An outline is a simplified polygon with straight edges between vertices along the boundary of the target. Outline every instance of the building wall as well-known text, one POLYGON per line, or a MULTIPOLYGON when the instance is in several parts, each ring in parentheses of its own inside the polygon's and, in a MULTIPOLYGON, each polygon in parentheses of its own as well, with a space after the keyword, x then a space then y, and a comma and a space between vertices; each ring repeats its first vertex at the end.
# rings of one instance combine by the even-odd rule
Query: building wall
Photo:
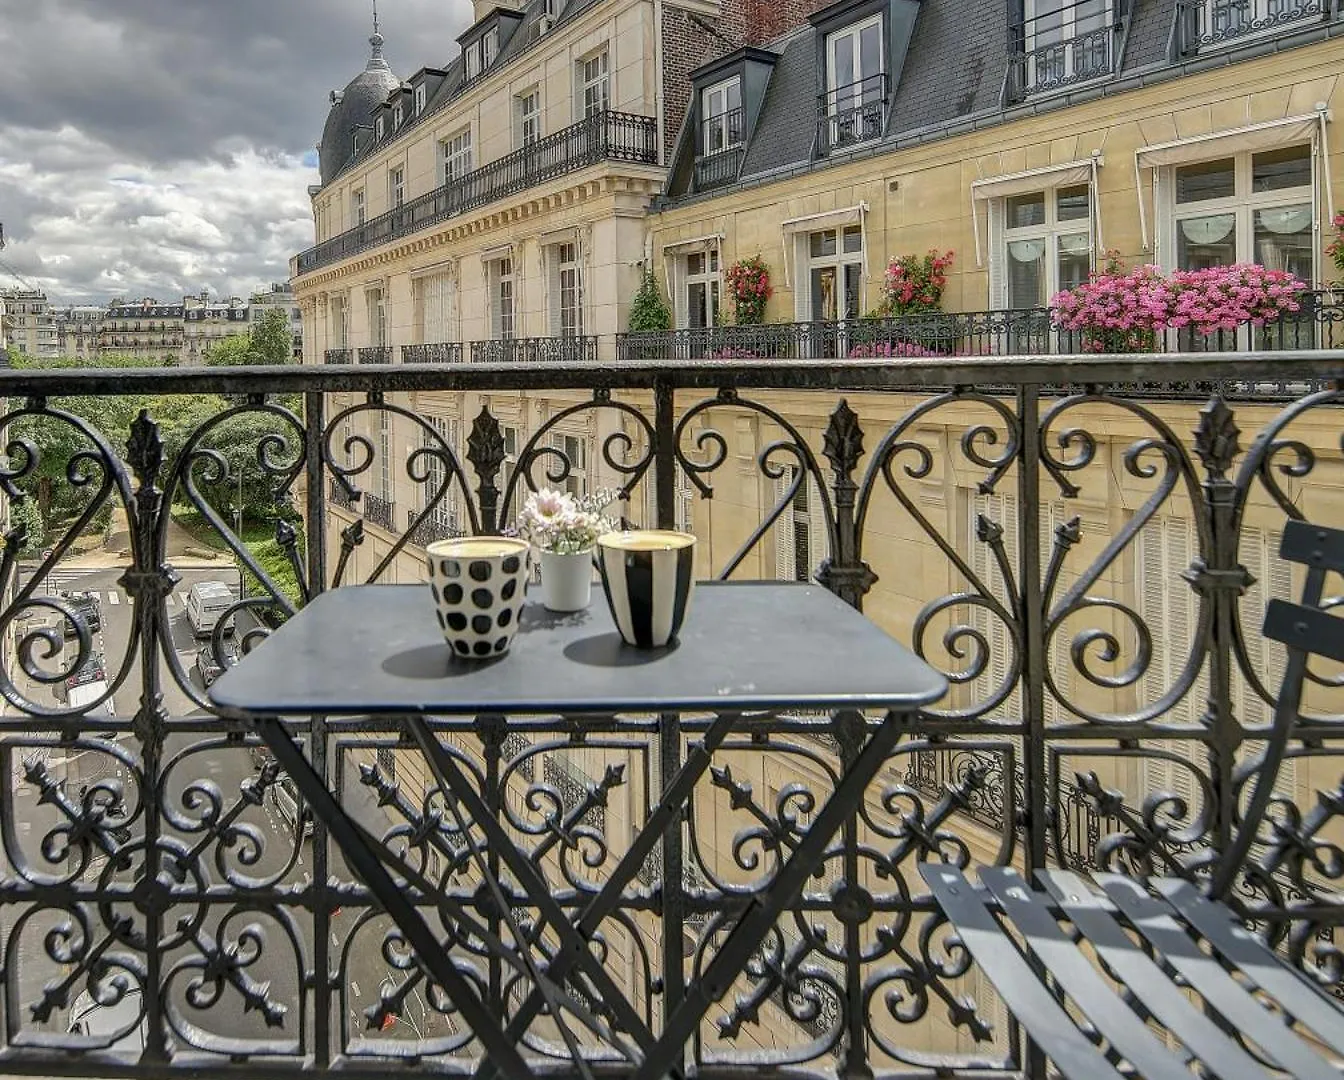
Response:
MULTIPOLYGON (((785 279, 780 222, 867 202, 867 272, 864 285, 864 311, 877 306, 883 269, 890 258, 937 249, 956 253, 942 307, 952 311, 984 310, 989 304, 987 224, 982 203, 978 221, 986 264, 977 267, 971 201, 972 181, 1086 159, 1099 152, 1104 163, 1098 171, 1098 204, 1104 244, 1132 264, 1170 255, 1152 250, 1153 200, 1150 172, 1143 177, 1142 187, 1150 229, 1149 249, 1142 242, 1133 153, 1140 147, 1312 112, 1322 102, 1338 117, 1344 103, 1338 74, 1344 47, 1338 39, 1091 101, 1071 107, 841 164, 822 164, 807 173, 737 191, 689 200, 651 216, 656 271, 667 287, 662 248, 683 239, 722 233, 724 264, 759 254, 770 268, 774 294, 767 307, 766 321, 794 321, 797 281, 785 279)), ((1330 168, 1337 202, 1344 206, 1344 138, 1336 121, 1328 124, 1330 168)), ((1320 277, 1332 276, 1332 267, 1320 256, 1320 277)), ((1317 219, 1327 222, 1324 198, 1317 219)))

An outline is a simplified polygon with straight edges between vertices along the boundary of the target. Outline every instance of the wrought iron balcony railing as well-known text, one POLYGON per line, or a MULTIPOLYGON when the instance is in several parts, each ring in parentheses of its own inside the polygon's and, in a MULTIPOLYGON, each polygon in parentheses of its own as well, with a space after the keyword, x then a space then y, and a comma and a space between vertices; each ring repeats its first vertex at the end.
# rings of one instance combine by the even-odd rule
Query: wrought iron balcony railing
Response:
MULTIPOLYGON (((161 1079, 284 1070, 376 1080, 409 1061, 448 1073, 478 1067, 482 1049, 450 996, 429 978, 245 725, 214 713, 200 683, 209 663, 180 638, 179 592, 221 573, 164 551, 171 518, 218 532, 259 585, 233 612, 244 649, 311 596, 351 581, 406 581, 450 496, 466 533, 510 526, 520 491, 586 469, 589 482, 621 485, 636 523, 696 531, 701 576, 813 578, 953 676, 950 696, 918 715, 749 970, 686 1046, 686 1071, 709 1080, 746 1080, 758 1068, 800 1077, 879 1074, 1048 1075, 936 913, 919 864, 1100 867, 1126 876, 1159 870, 1199 885, 1241 828, 1247 750, 1264 738, 1284 659, 1257 631, 1268 601, 1299 589, 1277 557, 1277 537, 1288 518, 1344 525, 1335 474, 1344 419, 1344 350, 1111 357, 955 355, 817 360, 663 358, 657 361, 253 368, 0 371, 11 451, 0 481, 12 507, 0 569, 0 1012, 0 1060, 10 1074, 161 1079), (108 506, 127 518, 130 550, 111 572, 74 559, 73 543, 108 506), (227 527, 229 499, 261 478, 261 502, 285 511, 259 554, 227 527), (425 417, 391 399, 414 390, 469 411, 465 456, 425 417), (419 506, 398 532, 368 535, 384 473, 419 506), (26 553, 20 494, 50 508, 49 554, 26 553), (509 413, 511 440, 494 409, 518 391, 565 399, 551 415, 509 413), (1303 387, 1294 397, 1230 404, 1221 385, 1303 387), (61 589, 99 592, 102 627, 94 632, 61 589), (598 435, 580 463, 556 447, 585 420, 598 435), (70 692, 98 653, 103 688, 72 702, 70 692), (220 395, 217 413, 174 413, 185 395, 220 395), (138 416, 126 431, 93 427, 117 414, 138 416), (367 436, 386 416, 396 429, 389 444, 367 436), (121 397, 123 409, 86 408, 97 397, 121 397), (54 491, 50 475, 81 478, 54 491)), ((552 985, 603 1030, 566 1047, 547 1013, 519 1018, 531 988, 468 855, 480 838, 425 794, 426 763, 395 718, 311 716, 293 722, 314 767, 367 832, 402 854, 406 897, 429 916, 465 912, 479 934, 444 916, 463 977, 495 1015, 518 1021, 518 1044, 545 1076, 627 1073, 625 1016, 660 1030, 805 833, 842 760, 856 754, 871 716, 780 711, 749 717, 750 731, 711 744, 711 716, 439 717, 430 723, 500 826, 530 851, 552 901, 579 924, 624 854, 628 823, 643 821, 688 760, 711 756, 686 819, 672 822, 591 935, 613 982, 601 991, 586 973, 552 985)), ((1344 684, 1325 667, 1309 685, 1274 812, 1233 896, 1240 916, 1312 979, 1337 988, 1344 901, 1337 851, 1344 795, 1344 684)), ((504 902, 548 950, 535 893, 505 885, 504 902)), ((345 673, 304 671, 294 677, 338 682, 345 673)), ((213 654, 233 662, 220 625, 213 654)))
POLYGON ((598 338, 594 334, 553 337, 496 339, 471 342, 471 359, 473 363, 590 362, 597 360, 598 338))
POLYGON ((1004 87, 1005 103, 1019 102, 1033 95, 1052 92, 1112 74, 1119 58, 1132 0, 1074 0, 1036 16, 1011 24, 1009 34, 1011 47, 1004 87))
POLYGON ((1173 36, 1177 55, 1184 57, 1209 49, 1237 43, 1248 38, 1302 27, 1331 18, 1331 0, 1177 0, 1173 36))
POLYGON ((609 111, 598 113, 461 176, 432 191, 311 248, 296 256, 296 273, 302 274, 389 242, 420 232, 448 219, 553 178, 605 161, 625 161, 652 165, 658 162, 656 118, 609 111))
POLYGON ((883 72, 819 95, 816 144, 818 157, 822 157, 881 137, 885 129, 889 91, 888 76, 883 72))
POLYGON ((375 364, 373 365, 389 364, 393 362, 394 350, 389 346, 373 346, 371 347, 363 347, 358 350, 358 363, 362 365, 375 364))
POLYGON ((391 532, 397 531, 397 522, 394 502, 372 493, 365 493, 363 497, 364 519, 367 523, 377 526, 391 532))
POLYGON ((700 136, 695 164, 695 188, 702 191, 736 182, 744 150, 743 142, 745 133, 743 112, 740 107, 702 120, 700 127, 700 136))
POLYGON ((462 363, 464 344, 460 342, 441 343, 401 345, 402 362, 409 364, 432 363, 442 364, 451 363, 462 363))
POLYGON ((425 517, 420 511, 413 509, 407 511, 407 534, 411 545, 422 547, 439 540, 460 538, 466 534, 456 525, 455 521, 438 516, 425 517))
POLYGON ((326 350, 324 356, 325 362, 329 365, 337 365, 350 364, 354 363, 354 350, 347 348, 334 348, 326 350))

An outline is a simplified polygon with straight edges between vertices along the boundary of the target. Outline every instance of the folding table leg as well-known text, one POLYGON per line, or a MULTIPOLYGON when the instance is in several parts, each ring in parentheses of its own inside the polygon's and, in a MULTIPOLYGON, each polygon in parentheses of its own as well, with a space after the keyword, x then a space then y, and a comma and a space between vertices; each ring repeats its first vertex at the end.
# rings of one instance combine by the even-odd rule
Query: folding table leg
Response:
POLYGON ((385 869, 378 855, 327 788, 282 723, 276 717, 257 720, 254 727, 343 852, 352 869, 363 880, 404 935, 434 979, 438 981, 495 1064, 510 1078, 526 1078, 534 1076, 512 1041, 507 1038, 502 1027, 455 966, 442 943, 385 869))
POLYGON ((697 982, 689 987, 681 1004, 671 1015, 657 1043, 634 1074, 631 1080, 660 1080, 678 1062, 682 1049, 712 1004, 722 999, 784 910, 794 902, 808 877, 815 871, 828 845, 847 817, 860 805, 870 781, 877 775, 910 717, 890 713, 848 769, 769 889, 749 901, 723 945, 697 982))

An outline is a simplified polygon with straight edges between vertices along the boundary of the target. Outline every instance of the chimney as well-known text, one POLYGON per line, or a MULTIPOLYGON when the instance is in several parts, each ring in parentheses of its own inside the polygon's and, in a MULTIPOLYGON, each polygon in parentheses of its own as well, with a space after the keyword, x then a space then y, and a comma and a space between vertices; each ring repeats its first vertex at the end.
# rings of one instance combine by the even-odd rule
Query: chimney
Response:
POLYGON ((479 21, 485 17, 498 6, 502 6, 495 0, 473 0, 473 24, 479 21))

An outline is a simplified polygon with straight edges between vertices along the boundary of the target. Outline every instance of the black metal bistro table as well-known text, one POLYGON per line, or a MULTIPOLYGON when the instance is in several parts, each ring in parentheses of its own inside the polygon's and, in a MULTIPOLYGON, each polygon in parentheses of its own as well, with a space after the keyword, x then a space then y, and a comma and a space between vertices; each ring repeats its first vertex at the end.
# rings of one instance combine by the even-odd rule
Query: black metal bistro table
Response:
POLYGON ((856 806, 916 711, 944 695, 947 680, 857 612, 819 586, 759 583, 699 584, 677 645, 643 652, 624 646, 600 597, 584 612, 561 617, 529 604, 509 655, 469 665, 453 660, 435 621, 429 590, 422 586, 351 586, 324 593, 213 684, 209 694, 224 716, 253 724, 343 852, 480 1041, 486 1055, 482 1069, 520 1077, 533 1075, 516 1046, 529 1023, 544 1010, 554 1019, 580 1072, 590 1072, 563 1016, 570 1016, 628 1058, 635 1080, 655 1080, 680 1069, 684 1046, 709 1008, 728 991, 768 932, 822 862, 829 841, 856 806), (589 943, 664 834, 678 829, 691 793, 724 737, 755 715, 798 710, 858 710, 881 717, 773 881, 749 901, 711 961, 654 1032, 626 999, 589 943), (494 815, 427 721, 431 717, 497 715, 514 724, 539 715, 586 719, 640 713, 676 716, 688 712, 714 715, 610 876, 575 918, 563 911, 539 871, 494 815), (351 818, 311 765, 284 724, 284 717, 393 715, 419 747, 459 829, 479 833, 473 859, 509 941, 463 905, 440 906, 534 988, 511 1018, 496 1015, 453 963, 448 948, 426 921, 406 890, 436 891, 435 885, 351 818), (487 848, 526 896, 553 938, 542 951, 542 926, 522 928, 511 914, 505 884, 481 853, 487 848), (594 1010, 566 988, 572 971, 598 991, 606 1008, 594 1010))

